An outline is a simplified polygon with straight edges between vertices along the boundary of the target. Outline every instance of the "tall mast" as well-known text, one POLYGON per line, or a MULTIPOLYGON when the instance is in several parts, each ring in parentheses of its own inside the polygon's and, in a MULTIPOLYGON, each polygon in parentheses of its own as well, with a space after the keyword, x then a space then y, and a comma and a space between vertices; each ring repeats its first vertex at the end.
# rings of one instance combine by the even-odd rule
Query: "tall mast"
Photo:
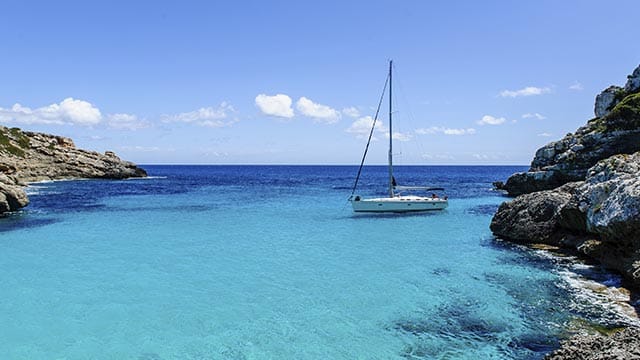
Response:
POLYGON ((389 181, 389 196, 393 198, 394 196, 393 166, 392 151, 392 139, 393 135, 392 120, 392 65, 393 61, 390 59, 389 68, 389 128, 389 148, 388 159, 389 181))

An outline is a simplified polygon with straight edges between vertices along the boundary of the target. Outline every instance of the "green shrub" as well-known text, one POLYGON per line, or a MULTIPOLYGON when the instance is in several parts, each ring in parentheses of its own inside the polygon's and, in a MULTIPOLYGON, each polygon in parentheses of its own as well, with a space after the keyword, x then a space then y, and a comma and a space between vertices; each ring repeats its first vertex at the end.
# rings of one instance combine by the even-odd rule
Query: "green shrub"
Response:
MULTIPOLYGON (((20 157, 23 157, 25 153, 22 149, 12 144, 11 140, 7 134, 3 132, 0 132, 0 151, 20 157)), ((27 144, 28 147, 28 142, 27 144)), ((27 140, 28 141, 28 137, 27 140)))
POLYGON ((627 130, 640 129, 640 93, 636 93, 627 96, 613 108, 611 112, 605 117, 609 130, 627 130))

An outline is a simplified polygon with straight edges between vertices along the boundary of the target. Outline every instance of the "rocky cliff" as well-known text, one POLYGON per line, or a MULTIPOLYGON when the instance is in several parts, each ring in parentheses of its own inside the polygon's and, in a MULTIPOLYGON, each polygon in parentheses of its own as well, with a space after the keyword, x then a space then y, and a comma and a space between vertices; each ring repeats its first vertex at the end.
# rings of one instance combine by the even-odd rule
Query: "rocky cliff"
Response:
POLYGON ((552 189, 571 181, 584 180, 589 169, 599 161, 616 154, 629 154, 640 150, 640 66, 629 76, 625 87, 612 86, 606 89, 596 97, 595 112, 596 117, 588 121, 586 125, 567 135, 562 139, 548 144, 537 150, 529 170, 524 173, 515 174, 509 178, 503 187, 511 197, 536 191, 552 189))
MULTIPOLYGON (((541 243, 572 249, 621 273, 631 284, 640 290, 640 65, 629 77, 625 87, 610 86, 595 98, 595 117, 582 127, 558 141, 547 144, 537 151, 528 172, 515 174, 509 178, 503 188, 516 199, 501 204, 490 225, 494 235, 503 239, 526 244, 541 243)), ((560 349, 549 355, 544 359, 621 359, 640 358, 640 343, 637 338, 639 329, 629 328, 609 336, 579 334, 564 343, 560 349)))
POLYGON ((576 131, 560 140, 546 145, 537 151, 530 170, 510 177, 505 186, 509 194, 518 196, 513 200, 502 204, 492 220, 491 229, 497 237, 522 243, 541 243, 572 248, 620 272, 640 288, 640 65, 629 77, 625 87, 609 87, 596 97, 595 111, 598 116, 576 131))
POLYGON ((95 178, 118 179, 132 177, 143 177, 147 175, 145 171, 134 164, 120 159, 112 152, 107 151, 103 154, 76 148, 72 140, 64 137, 25 131, 15 128, 7 128, 0 125, 0 215, 20 209, 28 204, 28 199, 23 189, 27 182, 62 179, 79 178, 95 178))

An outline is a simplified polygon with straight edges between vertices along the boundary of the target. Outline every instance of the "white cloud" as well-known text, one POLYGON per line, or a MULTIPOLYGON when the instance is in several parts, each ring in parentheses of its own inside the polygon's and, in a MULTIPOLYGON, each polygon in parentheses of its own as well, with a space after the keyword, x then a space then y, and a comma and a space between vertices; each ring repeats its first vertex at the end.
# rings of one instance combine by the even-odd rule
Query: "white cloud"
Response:
POLYGON ((53 104, 35 109, 23 106, 17 103, 9 109, 0 108, 0 122, 13 122, 25 124, 50 124, 63 125, 67 124, 90 125, 98 124, 103 119, 100 110, 87 101, 79 100, 71 98, 67 98, 57 104, 53 104))
POLYGON ((114 129, 131 130, 137 130, 147 128, 151 125, 147 121, 138 119, 139 118, 135 115, 123 113, 118 113, 116 114, 110 114, 107 116, 108 120, 108 125, 114 129))
POLYGON ((570 90, 579 91, 583 90, 584 88, 582 84, 576 81, 571 85, 569 87, 570 90))
POLYGON ((422 154, 422 158, 429 160, 455 160, 455 157, 450 154, 436 154, 424 153, 426 154, 422 154))
POLYGON ((547 118, 546 117, 538 113, 527 113, 522 115, 522 118, 526 119, 529 118, 534 118, 539 120, 543 120, 547 118))
POLYGON ((551 92, 551 89, 547 87, 543 88, 530 86, 522 89, 516 90, 504 90, 500 92, 500 97, 510 97, 512 98, 526 96, 530 96, 546 94, 551 92))
POLYGON ((255 99, 255 103, 264 114, 272 116, 287 118, 291 118, 294 116, 294 112, 291 107, 292 103, 292 99, 288 96, 284 94, 277 94, 273 96, 269 96, 265 94, 258 94, 255 99))
MULTIPOLYGON (((346 129, 347 132, 355 134, 359 137, 368 136, 369 132, 370 132, 373 125, 373 118, 370 116, 366 116, 358 119, 353 122, 350 127, 346 129)), ((375 126, 377 131, 384 131, 384 127, 382 122, 378 119, 375 126)))
POLYGON ((420 128, 415 130, 416 134, 427 135, 434 134, 457 135, 471 135, 476 133, 476 130, 473 128, 459 128, 461 129, 440 127, 435 126, 428 128, 420 128))
POLYGON ((487 160, 491 157, 485 154, 476 154, 478 153, 474 154, 473 153, 472 157, 479 160, 487 160))
POLYGON ((328 106, 320 104, 315 103, 311 100, 305 97, 302 97, 297 101, 296 106, 297 110, 301 112, 303 115, 308 116, 313 118, 317 121, 322 122, 329 124, 335 123, 339 120, 341 116, 339 112, 332 108, 328 106))
MULTIPOLYGON (((143 152, 157 152, 162 151, 164 150, 159 147, 155 146, 151 147, 141 146, 121 146, 120 149, 124 151, 143 152)), ((167 151, 172 151, 172 149, 167 149, 167 151)))
POLYGON ((430 135, 444 132, 444 128, 442 127, 437 127, 433 126, 435 127, 425 128, 419 128, 415 130, 416 133, 422 135, 430 135))
MULTIPOLYGON (((398 132, 394 132, 393 135, 393 139, 395 140, 404 142, 409 141, 411 140, 413 136, 411 134, 398 132)), ((386 132, 385 135, 388 140, 389 137, 389 132, 386 132)))
POLYGON ((354 107, 350 107, 348 108, 344 108, 342 111, 343 114, 350 117, 356 118, 360 116, 360 113, 358 109, 354 107))
POLYGON ((162 115, 162 121, 167 122, 176 122, 193 123, 200 126, 211 127, 220 127, 229 126, 238 120, 233 119, 231 120, 227 120, 230 112, 235 112, 235 108, 226 102, 222 102, 217 108, 211 107, 202 108, 193 111, 171 115, 162 115))
POLYGON ((448 128, 444 130, 444 134, 447 135, 468 135, 475 134, 476 130, 474 128, 458 129, 457 129, 448 128))
POLYGON ((550 137, 553 135, 550 133, 544 132, 539 134, 538 135, 538 136, 543 137, 550 137))
POLYGON ((490 115, 484 115, 481 120, 480 120, 476 122, 480 125, 498 125, 502 124, 507 120, 503 117, 497 118, 490 115))

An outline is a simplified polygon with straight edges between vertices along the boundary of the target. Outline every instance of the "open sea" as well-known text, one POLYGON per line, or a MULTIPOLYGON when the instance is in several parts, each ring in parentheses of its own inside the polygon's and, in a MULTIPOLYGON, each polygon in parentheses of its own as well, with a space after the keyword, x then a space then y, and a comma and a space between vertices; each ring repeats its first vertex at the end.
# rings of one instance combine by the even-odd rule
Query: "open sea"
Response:
MULTIPOLYGON (((442 212, 417 214, 354 215, 347 200, 358 167, 346 166, 155 166, 145 166, 150 178, 123 180, 84 180, 37 183, 28 188, 31 204, 18 214, 0 220, 0 359, 537 359, 558 346, 558 339, 589 323, 611 327, 634 321, 601 293, 590 292, 575 284, 594 283, 617 286, 621 280, 593 266, 497 241, 488 229, 491 217, 505 197, 492 190, 491 181, 502 180, 525 167, 460 166, 396 167, 396 179, 403 185, 444 186, 450 207, 442 212)), ((358 195, 385 194, 387 167, 365 167, 358 195)))

